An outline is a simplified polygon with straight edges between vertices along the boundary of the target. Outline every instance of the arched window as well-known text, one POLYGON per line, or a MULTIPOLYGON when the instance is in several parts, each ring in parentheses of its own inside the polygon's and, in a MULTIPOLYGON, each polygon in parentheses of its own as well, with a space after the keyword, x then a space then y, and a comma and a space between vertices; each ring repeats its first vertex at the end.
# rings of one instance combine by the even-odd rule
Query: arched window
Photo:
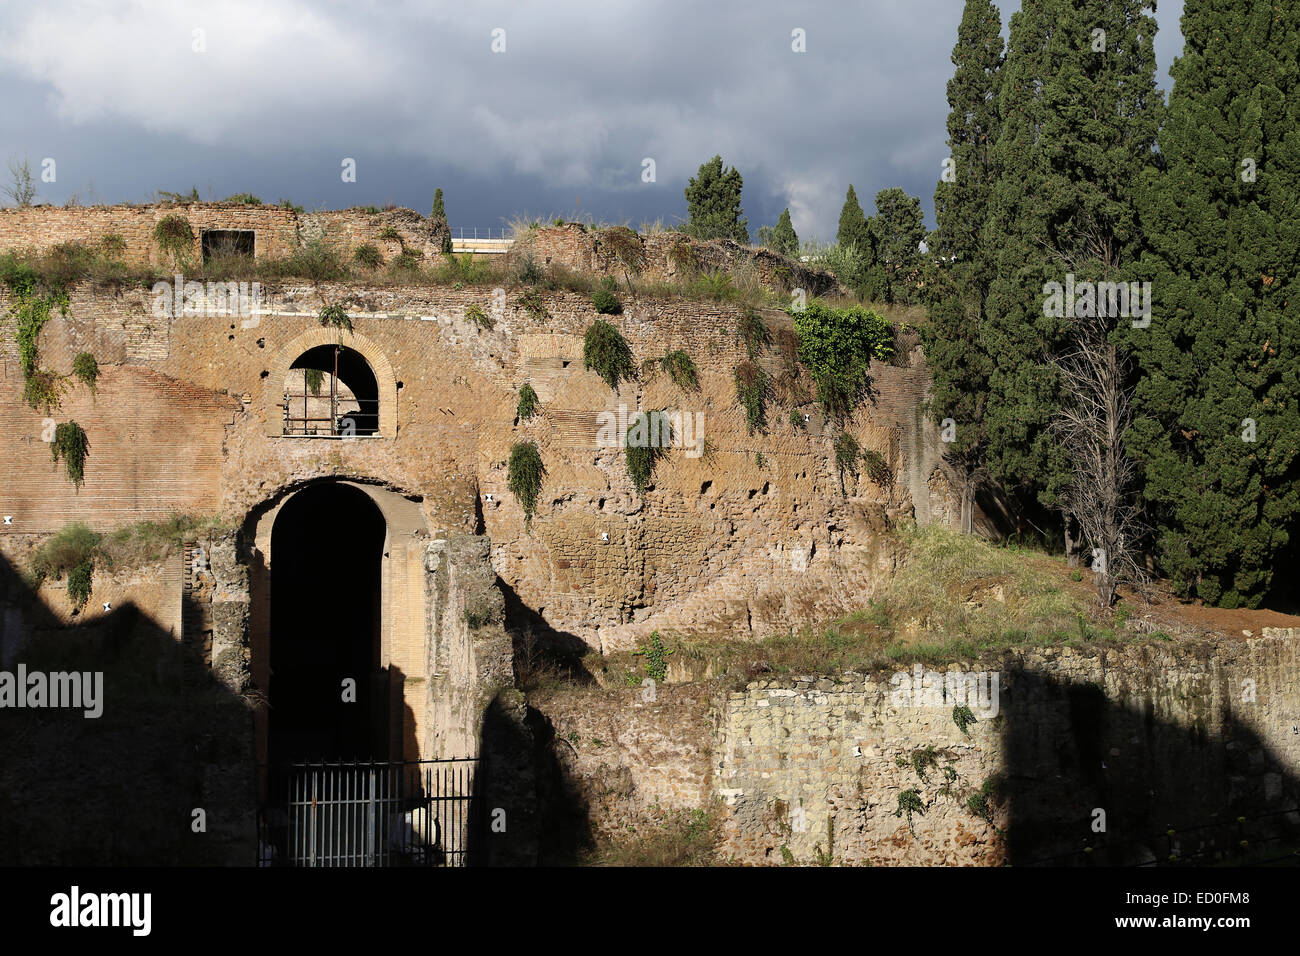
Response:
POLYGON ((324 344, 307 349, 292 362, 283 382, 283 434, 306 436, 371 436, 379 433, 380 411, 379 381, 370 365, 359 351, 340 344, 324 344))

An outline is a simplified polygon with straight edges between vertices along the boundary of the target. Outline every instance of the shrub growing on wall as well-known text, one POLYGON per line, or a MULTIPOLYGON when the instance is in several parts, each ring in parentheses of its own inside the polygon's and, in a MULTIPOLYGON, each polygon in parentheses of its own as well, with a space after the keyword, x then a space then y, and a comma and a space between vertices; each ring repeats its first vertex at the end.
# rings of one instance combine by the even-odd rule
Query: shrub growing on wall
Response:
POLYGON ((535 511, 543 477, 545 470, 536 444, 532 442, 517 442, 512 447, 508 465, 508 487, 524 510, 526 523, 530 523, 535 511))
POLYGON ((816 386, 818 400, 828 414, 837 419, 843 419, 860 400, 869 386, 869 365, 871 358, 884 359, 893 353, 893 330, 889 323, 878 314, 861 306, 838 309, 813 301, 802 311, 791 310, 798 339, 798 356, 807 368, 816 386))
POLYGON ((873 450, 866 450, 860 454, 868 477, 877 484, 882 486, 890 484, 892 480, 892 474, 885 459, 880 452, 873 450))
POLYGON ((671 444, 672 430, 669 418, 663 411, 639 412, 633 417, 625 438, 625 459, 628 473, 639 496, 643 495, 649 484, 656 461, 663 455, 667 446, 671 444))
POLYGON ((844 475, 846 471, 857 476, 857 464, 860 453, 860 447, 857 441, 847 432, 841 432, 834 444, 835 460, 839 476, 842 495, 845 491, 844 484, 844 475))
POLYGON ((99 368, 97 362, 93 354, 86 352, 78 354, 74 359, 72 366, 72 374, 84 383, 94 395, 96 391, 99 368))
POLYGON ((750 359, 754 360, 763 347, 767 346, 771 342, 771 337, 766 325, 759 314, 750 308, 738 322, 737 333, 744 344, 750 359))
POLYGON ((319 324, 324 327, 334 328, 340 332, 351 332, 353 327, 349 316, 343 305, 333 304, 322 307, 318 314, 319 324))
POLYGON ((531 419, 541 407, 537 394, 530 383, 526 383, 520 388, 517 410, 518 420, 525 421, 531 419))
POLYGON ((766 377, 761 368, 751 361, 744 361, 735 370, 735 383, 738 401, 746 411, 746 420, 750 432, 763 427, 765 422, 765 409, 767 385, 766 377))
POLYGON ((55 374, 47 370, 35 370, 26 379, 24 385, 24 400, 31 408, 41 410, 47 415, 51 414, 59 405, 63 385, 55 374))
POLYGON ((382 253, 373 243, 363 243, 356 248, 353 257, 355 262, 367 269, 373 269, 382 265, 384 261, 382 253))
POLYGON ((687 352, 683 350, 675 350, 667 353, 660 361, 661 368, 668 374, 675 384, 684 389, 694 389, 698 387, 698 375, 697 368, 687 352))
POLYGON ((482 330, 493 330, 495 322, 492 317, 480 307, 476 305, 471 305, 466 308, 465 313, 467 319, 473 322, 482 330))
POLYGON ((178 214, 169 214, 158 221, 153 231, 153 238, 159 249, 170 256, 174 264, 179 264, 187 257, 193 247, 195 236, 188 219, 178 214))
POLYGON ((43 543, 33 554, 31 565, 35 587, 48 579, 59 580, 67 577, 67 588, 74 610, 80 611, 89 599, 94 565, 100 553, 102 537, 83 523, 75 522, 65 526, 43 543))
POLYGON ((592 305, 599 314, 612 315, 621 314, 622 310, 621 302, 613 292, 602 288, 595 291, 592 295, 592 305))
POLYGON ((597 372, 611 388, 617 389, 620 380, 632 377, 633 363, 631 351, 626 341, 618 329, 605 320, 598 319, 589 327, 584 336, 584 367, 597 372))
POLYGON ((88 442, 85 432, 76 421, 68 421, 57 425, 53 442, 51 444, 52 460, 57 463, 61 458, 64 462, 67 476, 78 489, 84 478, 84 463, 88 455, 88 442))

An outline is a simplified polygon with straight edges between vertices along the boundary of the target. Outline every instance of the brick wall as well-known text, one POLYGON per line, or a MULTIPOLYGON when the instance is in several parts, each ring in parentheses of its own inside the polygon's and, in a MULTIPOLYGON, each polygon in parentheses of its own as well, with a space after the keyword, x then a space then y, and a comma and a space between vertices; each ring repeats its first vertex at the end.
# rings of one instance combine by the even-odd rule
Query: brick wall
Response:
POLYGON ((255 231, 255 255, 259 258, 279 258, 297 251, 305 243, 318 238, 337 244, 346 254, 363 242, 375 243, 390 258, 407 246, 432 256, 440 247, 432 235, 430 222, 412 210, 398 209, 373 214, 361 208, 300 214, 286 207, 219 202, 196 203, 99 206, 40 206, 0 209, 0 252, 15 250, 45 251, 64 242, 99 243, 109 236, 119 237, 126 245, 122 258, 126 263, 172 268, 171 259, 159 250, 153 236, 156 224, 166 216, 177 215, 187 219, 196 238, 189 254, 196 263, 201 253, 201 235, 207 229, 255 231), (392 228, 401 239, 379 239, 386 228, 392 228))
MULTIPOLYGON (((841 614, 865 600, 890 562, 877 548, 882 529, 913 512, 926 521, 949 492, 931 482, 940 445, 919 409, 927 378, 923 365, 873 365, 877 396, 847 426, 863 446, 882 452, 896 477, 884 485, 849 475, 842 495, 831 446, 836 434, 810 404, 807 428, 793 427, 785 404, 771 404, 766 431, 750 433, 735 397, 734 369, 746 354, 735 333, 739 310, 720 304, 627 296, 623 315, 611 317, 628 341, 641 376, 614 391, 582 364, 582 336, 596 316, 588 297, 566 292, 544 293, 545 316, 529 314, 513 291, 501 300, 487 288, 295 286, 264 288, 265 309, 251 315, 154 317, 149 289, 75 290, 68 315, 52 317, 41 337, 41 364, 65 375, 78 351, 92 350, 105 368, 104 384, 95 402, 76 384, 56 419, 77 418, 92 443, 86 486, 77 494, 57 480, 38 432, 43 418, 22 405, 12 336, 2 338, 8 428, 0 440, 17 477, 0 502, 40 516, 45 531, 83 510, 101 527, 175 510, 218 512, 233 524, 286 489, 318 477, 356 477, 420 497, 430 528, 473 532, 481 525, 493 543, 492 564, 521 601, 556 630, 605 648, 629 647, 654 628, 761 635, 804 620, 841 614), (355 334, 344 343, 361 352, 393 387, 380 416, 384 437, 334 441, 278 437, 280 387, 304 337, 319 334, 318 309, 350 295, 355 334), (635 493, 620 449, 599 447, 599 415, 667 407, 701 416, 705 455, 681 446, 666 450, 644 498, 635 493), (547 470, 536 519, 529 527, 506 482, 511 445, 524 439, 537 442, 547 470), (685 348, 699 367, 700 388, 683 392, 655 364, 667 351, 685 348), (515 422, 518 389, 532 381, 542 398, 542 414, 528 422, 515 422), (470 304, 496 315, 495 327, 486 331, 464 317, 470 304)), ((773 328, 791 320, 775 310, 766 316, 773 328)), ((760 359, 773 376, 780 370, 776 355, 760 359)))

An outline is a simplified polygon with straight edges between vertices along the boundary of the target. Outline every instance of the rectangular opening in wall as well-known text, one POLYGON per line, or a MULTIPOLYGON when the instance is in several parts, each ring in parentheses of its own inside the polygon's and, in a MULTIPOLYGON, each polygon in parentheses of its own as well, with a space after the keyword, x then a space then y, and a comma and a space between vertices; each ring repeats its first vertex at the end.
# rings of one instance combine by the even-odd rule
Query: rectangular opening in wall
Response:
POLYGON ((242 257, 253 258, 255 249, 255 230, 204 230, 201 236, 202 256, 205 263, 215 259, 234 257, 242 257))

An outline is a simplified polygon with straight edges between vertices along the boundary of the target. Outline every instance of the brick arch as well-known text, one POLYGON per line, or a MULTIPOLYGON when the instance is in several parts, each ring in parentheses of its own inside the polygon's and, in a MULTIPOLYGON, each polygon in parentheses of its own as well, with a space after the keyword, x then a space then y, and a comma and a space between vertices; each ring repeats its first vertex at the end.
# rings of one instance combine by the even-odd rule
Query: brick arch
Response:
MULTIPOLYGON (((267 411, 267 435, 280 436, 283 428, 280 416, 271 413, 282 401, 283 383, 294 361, 305 352, 318 346, 336 344, 338 331, 328 327, 319 327, 299 334, 279 349, 268 371, 264 395, 264 407, 267 411)), ((341 341, 345 347, 355 350, 366 360, 375 376, 378 387, 379 407, 379 435, 386 438, 396 438, 397 426, 397 381, 391 364, 377 344, 357 332, 343 332, 341 341)))

